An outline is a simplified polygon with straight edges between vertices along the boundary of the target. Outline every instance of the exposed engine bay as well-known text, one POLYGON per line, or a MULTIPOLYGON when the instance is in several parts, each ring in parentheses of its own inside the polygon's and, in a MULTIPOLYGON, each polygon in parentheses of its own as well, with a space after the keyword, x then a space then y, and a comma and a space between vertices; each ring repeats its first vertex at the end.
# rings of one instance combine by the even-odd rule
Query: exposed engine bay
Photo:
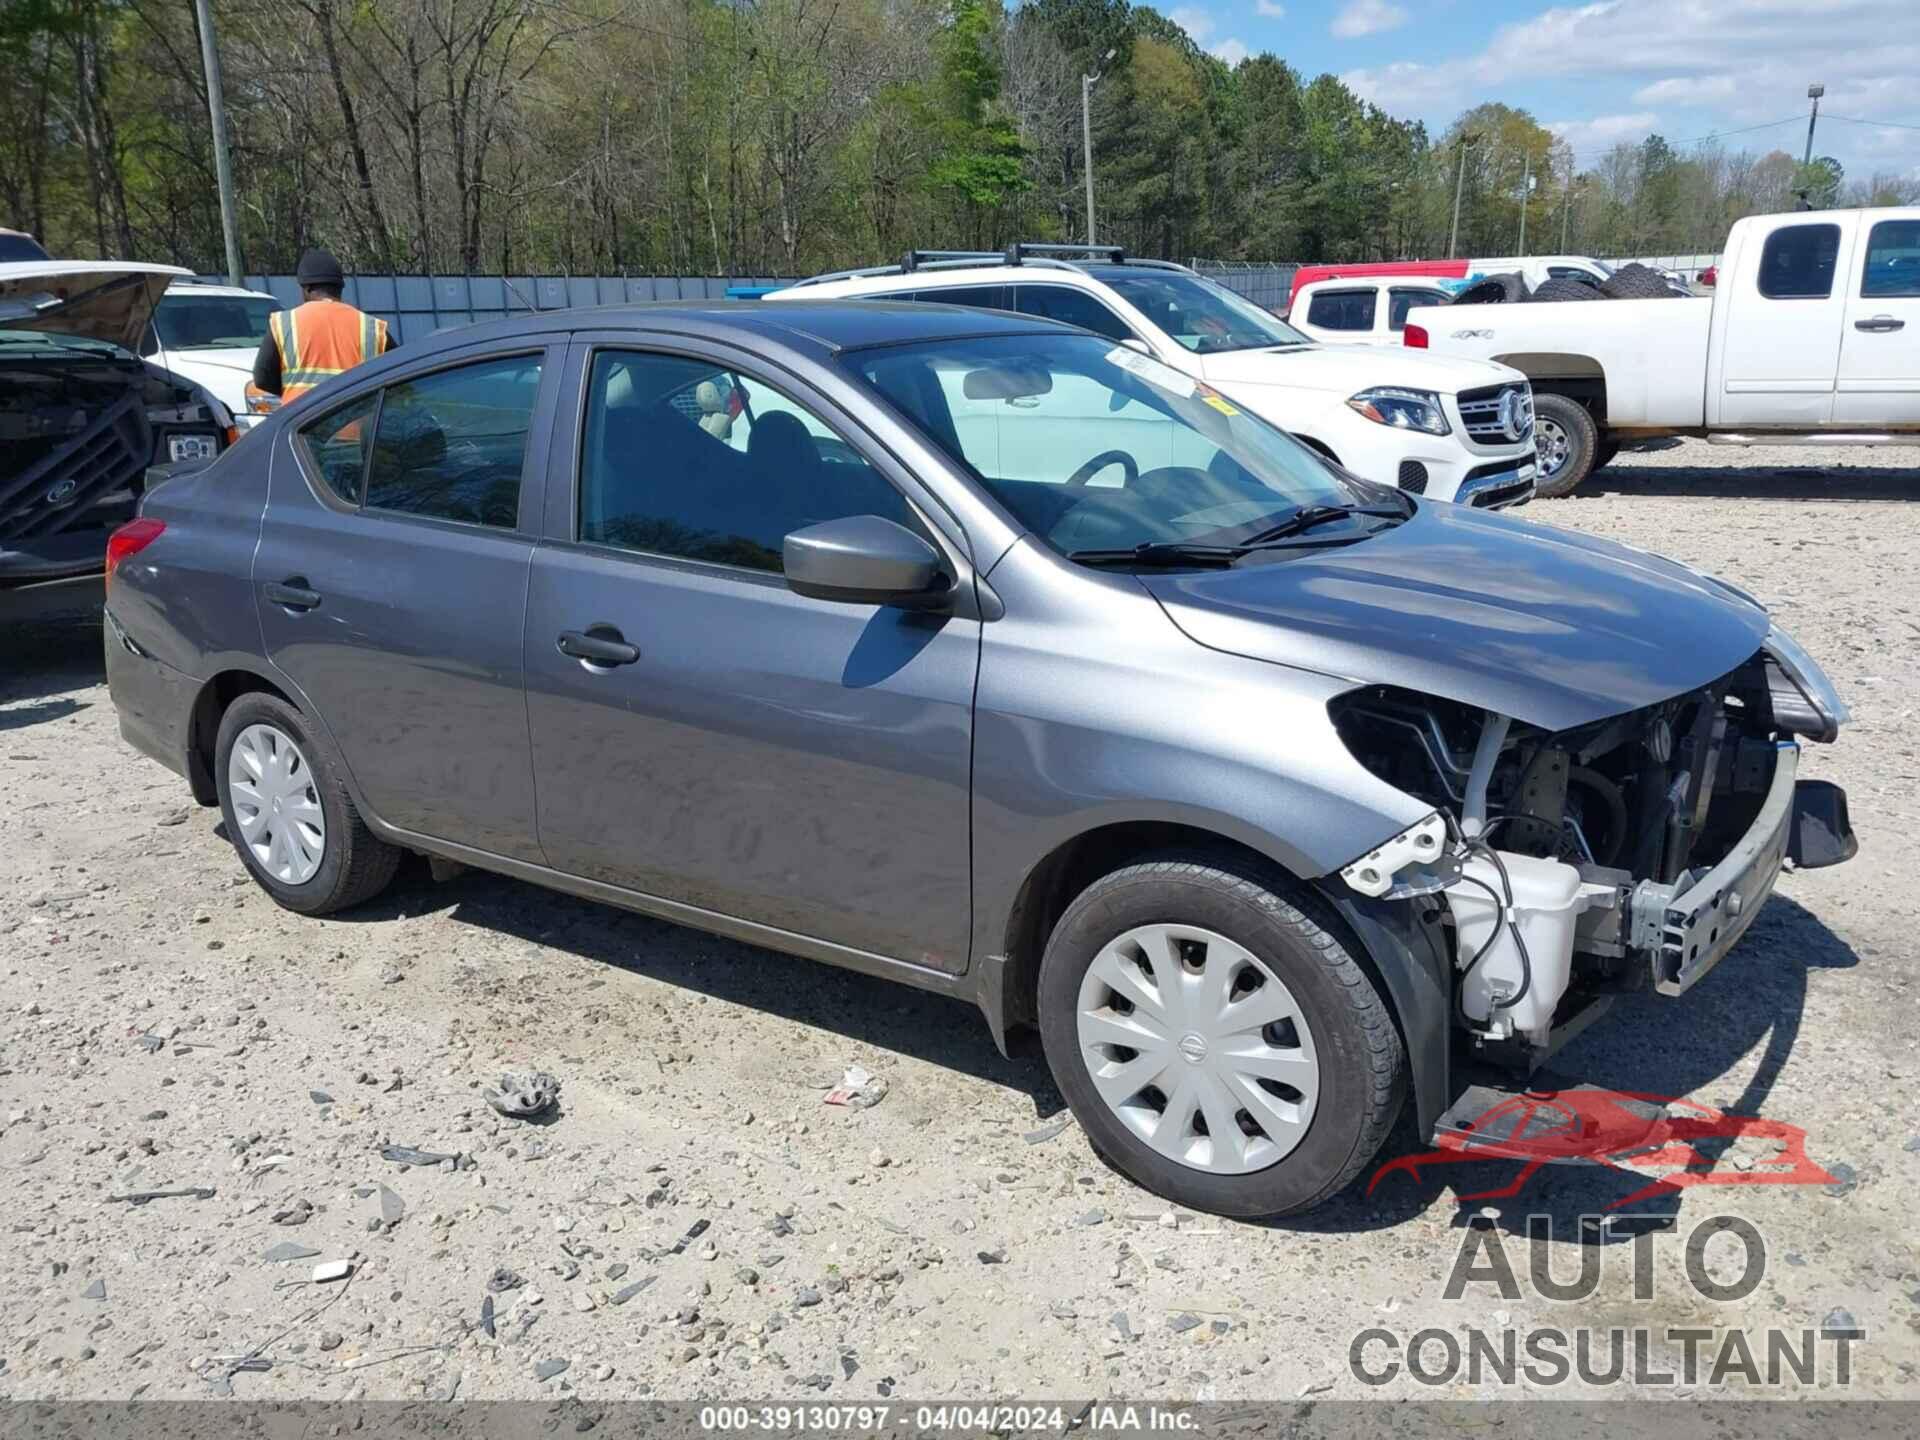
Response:
POLYGON ((1797 778, 1798 738, 1833 740, 1846 714, 1822 674, 1781 636, 1736 669, 1708 685, 1647 707, 1554 733, 1470 706, 1381 685, 1352 691, 1330 708, 1349 750, 1376 776, 1435 807, 1433 815, 1341 871, 1359 893, 1436 907, 1453 934, 1457 1023, 1487 1056, 1530 1067, 1567 1041, 1618 992, 1646 987, 1679 995, 1717 963, 1752 922, 1786 859, 1806 867, 1840 862, 1855 852, 1841 791, 1797 778))

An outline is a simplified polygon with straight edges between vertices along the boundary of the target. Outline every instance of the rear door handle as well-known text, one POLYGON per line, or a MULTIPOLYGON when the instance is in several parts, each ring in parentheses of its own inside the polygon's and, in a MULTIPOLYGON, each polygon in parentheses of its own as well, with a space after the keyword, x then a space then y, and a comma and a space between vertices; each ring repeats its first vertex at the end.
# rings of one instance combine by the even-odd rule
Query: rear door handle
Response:
POLYGON ((615 666, 636 663, 641 656, 638 648, 625 642, 620 632, 612 626, 594 625, 583 631, 566 630, 559 635, 557 645, 562 653, 594 665, 615 666))
POLYGON ((1904 328, 1905 321, 1888 315, 1880 315, 1856 321, 1855 327, 1858 331, 1879 333, 1894 332, 1904 328))
POLYGON ((309 588, 305 577, 295 576, 283 582, 266 584, 263 592, 269 601, 284 608, 297 611, 306 611, 319 607, 323 597, 317 592, 309 588))

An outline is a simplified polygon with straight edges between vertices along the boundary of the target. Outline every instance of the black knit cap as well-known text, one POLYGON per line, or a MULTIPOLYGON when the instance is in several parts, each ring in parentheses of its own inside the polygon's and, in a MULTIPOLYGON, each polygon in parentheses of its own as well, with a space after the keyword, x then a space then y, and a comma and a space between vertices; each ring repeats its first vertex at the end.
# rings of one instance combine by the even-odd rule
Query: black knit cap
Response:
POLYGON ((325 249, 316 248, 307 250, 300 259, 296 273, 296 280, 302 285, 321 285, 344 286, 344 275, 340 264, 333 254, 325 249))

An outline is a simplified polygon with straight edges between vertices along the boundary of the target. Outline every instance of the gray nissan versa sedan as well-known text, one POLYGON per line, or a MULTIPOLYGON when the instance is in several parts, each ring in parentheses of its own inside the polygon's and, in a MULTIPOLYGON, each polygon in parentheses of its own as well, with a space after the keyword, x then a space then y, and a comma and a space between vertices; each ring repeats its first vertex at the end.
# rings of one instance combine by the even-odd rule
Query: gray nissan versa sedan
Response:
POLYGON ((975 1002, 999 1043, 1029 1025, 1093 1145, 1137 1183, 1188 1206, 1247 1217, 1302 1209, 1333 1195, 1375 1155, 1410 1087, 1423 1136, 1485 1112, 1491 1066, 1515 1085, 1623 990, 1681 996, 1739 941, 1788 858, 1811 867, 1853 853, 1843 794, 1796 776, 1800 740, 1832 741, 1847 713, 1822 672, 1749 596, 1686 568, 1600 540, 1398 493, 1348 476, 1191 378, 1094 334, 1007 314, 917 304, 743 304, 552 313, 448 333, 370 364, 291 403, 208 469, 159 484, 112 542, 105 627, 112 692, 127 739, 185 776, 258 883, 286 908, 315 915, 363 902, 389 884, 402 851, 424 852, 975 1002))

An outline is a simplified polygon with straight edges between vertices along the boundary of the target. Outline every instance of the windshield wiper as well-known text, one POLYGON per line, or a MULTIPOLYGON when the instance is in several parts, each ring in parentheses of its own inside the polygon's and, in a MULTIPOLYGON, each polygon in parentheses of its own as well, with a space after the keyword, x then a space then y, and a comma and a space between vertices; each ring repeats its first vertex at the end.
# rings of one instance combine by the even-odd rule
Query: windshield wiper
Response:
POLYGON ((1241 547, 1250 548, 1289 538, 1324 524, 1354 516, 1367 516, 1392 519, 1405 519, 1409 512, 1399 507, 1338 505, 1312 505, 1297 511, 1275 526, 1250 538, 1241 547))
POLYGON ((1088 565, 1125 564, 1164 565, 1207 564, 1229 566, 1246 552, 1246 547, 1237 545, 1211 545, 1172 541, 1150 541, 1128 548, 1075 550, 1067 554, 1068 559, 1088 565))

